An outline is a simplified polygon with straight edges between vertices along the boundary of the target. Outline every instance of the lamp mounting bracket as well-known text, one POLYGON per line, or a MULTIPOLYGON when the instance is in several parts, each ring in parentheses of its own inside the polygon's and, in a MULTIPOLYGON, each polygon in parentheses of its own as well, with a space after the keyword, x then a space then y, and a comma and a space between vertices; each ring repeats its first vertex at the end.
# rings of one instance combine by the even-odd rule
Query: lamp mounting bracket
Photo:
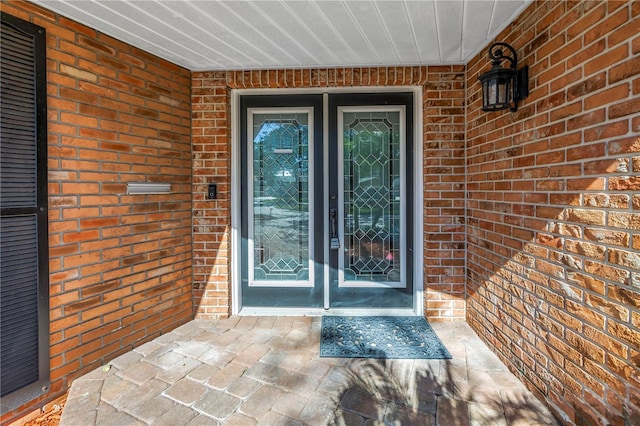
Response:
POLYGON ((517 54, 514 48, 506 43, 498 42, 491 45, 489 49, 489 57, 495 62, 499 63, 504 60, 509 61, 510 65, 512 69, 517 69, 517 54), (507 49, 512 56, 505 55, 503 49, 507 49))

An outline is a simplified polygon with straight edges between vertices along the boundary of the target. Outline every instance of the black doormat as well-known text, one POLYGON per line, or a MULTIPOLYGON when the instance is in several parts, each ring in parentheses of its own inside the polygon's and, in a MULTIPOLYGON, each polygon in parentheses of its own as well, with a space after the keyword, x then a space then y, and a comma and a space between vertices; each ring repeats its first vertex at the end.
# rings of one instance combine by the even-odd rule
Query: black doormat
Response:
POLYGON ((411 359, 450 359, 451 355, 435 333, 429 323, 422 317, 371 316, 346 317, 342 316, 323 316, 320 345, 320 357, 351 358, 411 359))

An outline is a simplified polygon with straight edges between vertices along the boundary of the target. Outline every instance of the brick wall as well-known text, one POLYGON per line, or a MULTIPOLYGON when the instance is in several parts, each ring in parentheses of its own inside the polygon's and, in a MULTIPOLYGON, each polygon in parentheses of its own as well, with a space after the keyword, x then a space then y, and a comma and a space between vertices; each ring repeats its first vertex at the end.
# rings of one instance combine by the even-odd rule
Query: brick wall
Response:
POLYGON ((424 251, 425 315, 434 320, 464 319, 464 163, 462 154, 464 150, 464 66, 446 66, 442 67, 420 67, 249 71, 211 72, 193 72, 193 119, 194 259, 194 301, 199 318, 225 317, 231 313, 230 261, 230 176, 231 132, 229 94, 232 89, 346 87, 363 86, 372 87, 423 85, 424 131, 424 165, 426 172, 424 180, 424 251), (204 201, 208 183, 218 183, 218 199, 204 201))
POLYGON ((2 422, 17 418, 63 393, 72 379, 191 319, 193 314, 191 287, 191 160, 190 133, 190 72, 30 3, 2 1, 2 11, 44 27, 47 32, 47 54, 49 203, 51 368, 51 390, 47 395, 3 416, 2 422), (131 181, 171 182, 171 195, 126 195, 126 183, 131 181))
POLYGON ((477 75, 489 69, 486 51, 479 54, 467 66, 468 280, 467 321, 525 383, 569 423, 628 425, 640 423, 640 146, 640 2, 624 1, 536 1, 495 40, 508 42, 516 48, 522 65, 529 64, 531 93, 517 112, 482 113, 477 75))
POLYGON ((424 182, 424 275, 425 291, 424 296, 425 316, 432 321, 459 320, 465 317, 465 252, 465 168, 464 159, 465 137, 465 84, 463 76, 464 66, 453 67, 429 67, 423 103, 424 115, 424 152, 423 156, 424 182))
POLYGON ((199 73, 192 74, 192 120, 193 216, 193 300, 197 318, 223 318, 231 315, 231 294, 230 271, 231 250, 230 246, 231 234, 231 191, 230 97, 226 81, 226 72, 215 72, 199 73), (217 200, 206 200, 208 185, 212 183, 217 183, 217 200))

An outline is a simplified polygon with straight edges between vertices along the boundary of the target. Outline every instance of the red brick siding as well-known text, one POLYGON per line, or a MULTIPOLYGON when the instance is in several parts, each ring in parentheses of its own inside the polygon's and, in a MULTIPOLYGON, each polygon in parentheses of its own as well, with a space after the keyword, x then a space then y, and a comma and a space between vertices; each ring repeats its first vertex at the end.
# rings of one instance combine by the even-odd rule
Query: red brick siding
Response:
POLYGON ((640 201, 639 134, 640 56, 640 3, 629 1, 581 1, 575 2, 537 1, 495 40, 508 42, 516 48, 521 64, 530 65, 530 94, 517 112, 483 113, 477 76, 490 67, 485 50, 467 65, 468 280, 467 321, 525 383, 570 424, 640 424, 640 201))
POLYGON ((193 317, 192 294, 190 96, 190 72, 84 26, 28 3, 2 1, 2 11, 44 27, 47 32, 47 54, 50 282, 51 389, 48 394, 2 417, 2 422, 17 418, 63 393, 73 379, 146 341, 172 329, 193 317), (171 195, 126 195, 126 183, 132 181, 171 182, 171 195))
POLYGON ((231 314, 231 286, 230 281, 231 241, 231 154, 230 131, 230 101, 225 72, 192 73, 192 120, 193 216, 193 293, 196 316, 200 318, 213 318, 226 317, 231 314), (217 183, 217 200, 206 200, 206 194, 210 183, 217 183))
POLYGON ((464 163, 461 156, 464 148, 464 67, 460 66, 430 67, 366 68, 241 71, 193 73, 193 109, 194 235, 194 292, 197 315, 200 319, 229 316, 231 308, 230 263, 230 180, 231 132, 229 94, 232 89, 347 87, 358 86, 373 87, 423 85, 424 129, 424 167, 430 169, 425 178, 424 228, 426 316, 435 320, 464 319, 464 163), (204 201, 207 183, 218 182, 218 200, 204 201))
POLYGON ((459 320, 465 316, 465 252, 465 166, 464 162, 465 98, 464 66, 452 67, 429 67, 425 93, 423 101, 424 119, 424 152, 423 156, 424 176, 424 259, 425 291, 424 296, 425 316, 430 320, 459 320))

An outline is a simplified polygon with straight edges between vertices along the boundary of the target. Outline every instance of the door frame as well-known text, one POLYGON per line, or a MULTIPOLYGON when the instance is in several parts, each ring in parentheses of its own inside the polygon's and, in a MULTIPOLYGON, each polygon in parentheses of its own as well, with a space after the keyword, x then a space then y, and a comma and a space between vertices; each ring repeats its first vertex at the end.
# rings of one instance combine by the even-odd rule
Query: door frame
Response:
MULTIPOLYGON (((413 315, 422 316, 424 311, 423 290, 423 268, 424 248, 422 231, 423 227, 423 209, 418 206, 423 206, 423 140, 422 129, 423 125, 422 88, 418 86, 394 86, 390 87, 303 88, 297 89, 232 89, 231 94, 231 201, 231 303, 233 315, 302 315, 315 316, 328 314, 369 315, 413 315), (328 158, 328 114, 328 94, 351 93, 394 93, 396 92, 412 92, 414 96, 414 118, 413 138, 414 142, 413 175, 414 182, 413 195, 415 212, 413 216, 414 242, 413 282, 413 309, 380 309, 336 308, 331 309, 313 308, 258 308, 242 306, 241 263, 241 226, 242 222, 241 211, 241 170, 240 139, 241 123, 240 100, 241 96, 254 95, 296 95, 323 94, 323 140, 315 143, 322 142, 326 166, 328 158)), ((325 273, 324 294, 325 304, 329 297, 328 273, 325 273)), ((325 200, 328 193, 326 187, 325 200)), ((330 250, 326 246, 325 251, 330 250)))

